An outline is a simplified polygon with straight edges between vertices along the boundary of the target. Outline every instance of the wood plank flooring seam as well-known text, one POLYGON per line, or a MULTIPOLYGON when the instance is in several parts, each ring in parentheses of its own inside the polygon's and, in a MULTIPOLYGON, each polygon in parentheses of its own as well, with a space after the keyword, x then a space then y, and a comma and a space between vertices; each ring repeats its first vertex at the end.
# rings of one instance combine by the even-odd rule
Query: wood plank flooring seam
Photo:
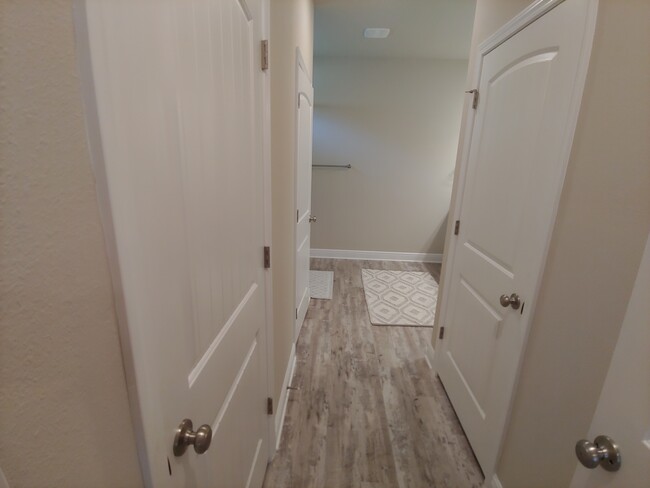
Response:
POLYGON ((264 488, 368 488, 481 487, 483 480, 481 472, 441 384, 427 363, 425 350, 431 340, 431 329, 370 325, 361 280, 361 268, 428 271, 439 281, 440 265, 435 264, 319 259, 312 259, 312 269, 334 271, 334 292, 332 300, 312 300, 297 345, 297 365, 290 395, 281 446, 267 471, 264 488))

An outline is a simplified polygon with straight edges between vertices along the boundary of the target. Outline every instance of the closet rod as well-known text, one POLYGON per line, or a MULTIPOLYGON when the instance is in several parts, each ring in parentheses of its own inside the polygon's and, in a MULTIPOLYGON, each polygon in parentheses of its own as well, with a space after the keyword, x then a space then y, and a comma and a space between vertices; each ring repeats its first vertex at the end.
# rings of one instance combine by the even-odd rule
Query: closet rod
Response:
POLYGON ((350 169, 352 168, 351 164, 341 165, 334 165, 316 164, 311 165, 314 167, 325 168, 341 168, 350 169))

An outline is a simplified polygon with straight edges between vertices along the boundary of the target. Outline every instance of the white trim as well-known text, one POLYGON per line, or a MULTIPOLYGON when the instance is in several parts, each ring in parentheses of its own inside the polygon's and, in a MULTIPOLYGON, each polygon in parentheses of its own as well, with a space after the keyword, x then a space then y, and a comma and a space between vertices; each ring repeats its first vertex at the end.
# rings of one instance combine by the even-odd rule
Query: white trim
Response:
POLYGON ((485 487, 488 488, 503 488, 503 486, 500 481, 496 474, 494 474, 491 479, 489 486, 486 478, 485 487))
MULTIPOLYGON (((599 0, 587 0, 588 5, 582 49, 571 101, 570 116, 567 123, 567 134, 564 142, 562 180, 565 178, 568 165, 590 60, 596 24, 599 0)), ((474 63, 475 67, 471 88, 478 88, 482 71, 483 59, 487 54, 557 6, 566 0, 537 0, 480 44, 474 63)), ((485 488, 493 487, 499 488, 501 484, 495 473, 501 454, 506 431, 511 417, 513 403, 519 384, 519 377, 526 352, 526 345, 534 311, 549 250, 553 225, 551 225, 540 265, 538 276, 527 310, 528 321, 526 333, 509 404, 498 444, 495 466, 485 469, 485 488)), ((466 103, 466 130, 457 161, 459 167, 457 186, 458 190, 449 210, 449 220, 452 222, 460 218, 462 202, 464 196, 466 172, 474 127, 476 111, 472 109, 471 104, 466 103)), ((456 243, 450 225, 445 243, 446 250, 443 267, 448 266, 439 289, 439 298, 441 302, 439 317, 436 321, 438 328, 444 323, 448 307, 449 293, 443 293, 451 284, 456 243)), ((553 198, 553 210, 551 223, 555 223, 563 185, 563 180, 553 198)))
POLYGON ((310 256, 313 258, 326 258, 339 259, 362 260, 400 261, 412 262, 441 263, 443 255, 434 253, 397 252, 375 251, 351 250, 327 249, 311 249, 310 256))
POLYGON ((432 345, 428 343, 428 347, 426 349, 425 354, 425 358, 430 369, 435 369, 433 368, 435 353, 435 351, 432 345))
MULTIPOLYGON (((262 138, 264 218, 264 245, 270 247, 272 243, 272 198, 271 187, 272 177, 271 154, 271 112, 270 105, 271 95, 270 78, 272 70, 270 67, 267 71, 262 71, 262 123, 263 131, 262 138)), ((275 381, 274 352, 273 292, 273 273, 271 268, 264 270, 266 325, 266 354, 267 398, 273 398, 275 381)), ((270 0, 261 0, 261 7, 262 16, 261 21, 261 39, 269 39, 270 29, 270 0)), ((276 443, 276 432, 273 418, 269 415, 267 428, 268 436, 268 448, 267 457, 269 461, 274 457, 276 443)))
POLYGON ((566 0, 537 0, 530 5, 496 31, 479 45, 479 52, 482 58, 491 51, 515 35, 529 25, 566 0))
POLYGON ((281 439, 283 426, 288 402, 288 396, 290 391, 288 388, 293 377, 296 364, 296 348, 295 343, 292 346, 289 359, 285 373, 285 375, 277 405, 274 422, 275 426, 275 433, 276 441, 274 447, 275 451, 279 448, 281 439))

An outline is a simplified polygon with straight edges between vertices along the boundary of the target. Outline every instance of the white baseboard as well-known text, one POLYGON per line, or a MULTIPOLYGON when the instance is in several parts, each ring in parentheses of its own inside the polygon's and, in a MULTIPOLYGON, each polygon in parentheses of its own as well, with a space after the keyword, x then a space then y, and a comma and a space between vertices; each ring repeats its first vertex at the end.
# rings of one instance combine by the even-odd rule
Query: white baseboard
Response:
POLYGON ((491 480, 491 488, 503 488, 503 487, 501 483, 496 474, 494 474, 491 480))
POLYGON ((373 260, 398 261, 436 263, 441 263, 443 254, 427 253, 399 252, 367 251, 357 250, 321 249, 310 249, 310 256, 313 258, 352 259, 353 260, 373 260))
POLYGON ((434 349, 430 344, 426 349, 426 355, 425 357, 427 361, 429 367, 433 370, 434 359, 434 355, 435 353, 434 349))
POLYGON ((275 416, 275 427, 276 449, 279 449, 281 438, 288 400, 288 396, 290 391, 288 388, 294 373, 296 361, 296 352, 295 343, 293 343, 291 349, 290 355, 281 390, 277 405, 275 416))

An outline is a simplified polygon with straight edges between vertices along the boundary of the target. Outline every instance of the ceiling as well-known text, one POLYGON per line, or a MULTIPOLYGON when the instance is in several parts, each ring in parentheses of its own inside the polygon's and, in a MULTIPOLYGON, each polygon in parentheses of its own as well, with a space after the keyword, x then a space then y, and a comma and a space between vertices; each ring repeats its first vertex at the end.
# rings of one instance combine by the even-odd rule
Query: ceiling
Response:
POLYGON ((467 59, 469 52, 476 0, 315 0, 314 39, 314 55, 321 56, 378 57, 467 59), (391 31, 388 39, 364 39, 363 30, 368 27, 389 27, 391 31))

